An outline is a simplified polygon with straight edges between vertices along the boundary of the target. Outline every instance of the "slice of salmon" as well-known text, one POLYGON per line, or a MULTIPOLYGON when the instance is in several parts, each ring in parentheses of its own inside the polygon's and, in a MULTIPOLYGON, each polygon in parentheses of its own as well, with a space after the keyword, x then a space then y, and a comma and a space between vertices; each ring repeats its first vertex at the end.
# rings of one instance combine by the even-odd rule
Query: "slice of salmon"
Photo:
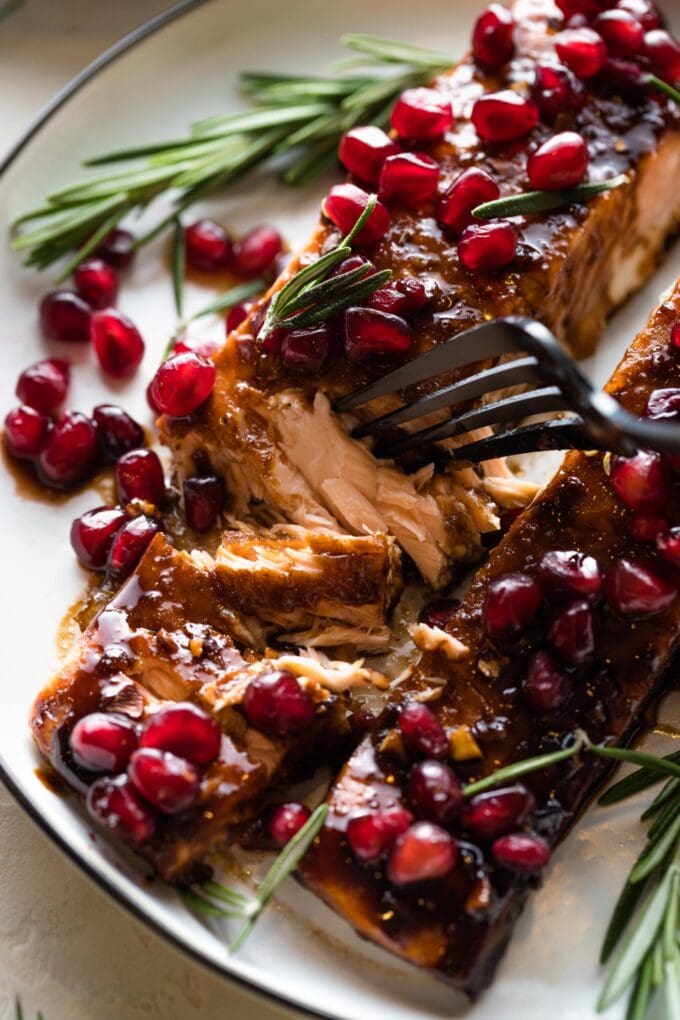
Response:
MULTIPOLYGON (((470 781, 529 756, 559 749, 577 728, 585 730, 593 741, 625 745, 642 724, 644 710, 662 687, 664 675, 680 642, 680 601, 677 576, 650 542, 634 541, 629 530, 632 513, 616 496, 609 477, 609 455, 571 452, 541 495, 516 521, 476 577, 456 614, 443 632, 458 645, 459 654, 453 658, 442 649, 427 652, 395 689, 373 737, 366 738, 344 769, 329 796, 330 812, 319 842, 302 866, 303 881, 366 937, 475 996, 488 984, 534 882, 494 864, 489 843, 480 842, 458 817, 451 830, 461 840, 461 865, 448 879, 398 888, 388 882, 383 861, 364 866, 353 858, 344 835, 350 818, 382 807, 409 806, 408 777, 414 759, 400 739, 397 714, 405 700, 427 701, 450 737, 453 767, 462 781, 470 781), (571 550, 595 557, 604 574, 623 559, 643 562, 669 585, 665 607, 649 617, 624 616, 603 597, 593 605, 595 650, 591 660, 569 671, 574 692, 562 705, 543 714, 531 708, 521 689, 531 655, 550 648, 549 628, 560 607, 545 601, 532 626, 517 643, 499 646, 484 633, 483 608, 491 583, 509 573, 536 576, 542 555, 553 550, 571 550), (461 754, 460 734, 466 737, 461 754)), ((676 359, 670 346, 671 329, 680 318, 680 282, 627 351, 606 389, 633 413, 644 414, 648 399, 680 407, 676 359)), ((553 844, 564 836, 607 772, 604 762, 589 754, 526 777, 537 804, 528 826, 553 844)), ((663 511, 671 525, 680 521, 680 487, 675 481, 663 511)))

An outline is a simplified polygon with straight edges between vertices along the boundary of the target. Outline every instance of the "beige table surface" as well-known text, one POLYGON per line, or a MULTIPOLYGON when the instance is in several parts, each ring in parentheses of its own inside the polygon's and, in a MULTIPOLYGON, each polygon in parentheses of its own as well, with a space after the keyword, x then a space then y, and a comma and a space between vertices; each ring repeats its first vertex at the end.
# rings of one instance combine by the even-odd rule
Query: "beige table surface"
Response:
MULTIPOLYGON (((283 1014, 253 1000, 188 960, 128 916, 78 872, 46 839, 0 787, 0 1019, 14 1018, 14 996, 20 994, 26 1020, 33 1020, 40 1009, 45 1020, 278 1020, 283 1014)), ((157 0, 27 0, 23 7, 0 23, 0 158, 22 132, 42 105, 91 59, 126 32, 170 4, 157 0)))

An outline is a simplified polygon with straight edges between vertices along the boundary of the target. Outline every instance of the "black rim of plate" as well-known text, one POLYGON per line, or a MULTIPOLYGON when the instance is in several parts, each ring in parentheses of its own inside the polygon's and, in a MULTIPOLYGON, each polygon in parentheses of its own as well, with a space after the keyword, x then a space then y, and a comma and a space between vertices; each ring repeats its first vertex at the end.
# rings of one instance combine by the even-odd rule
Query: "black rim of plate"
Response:
MULTIPOLYGON (((237 985, 250 994, 288 1009, 294 1008, 302 1015, 325 1020, 334 1020, 333 1015, 303 1006, 288 997, 272 991, 237 973, 226 969, 202 954, 168 928, 149 917, 143 909, 112 885, 88 861, 77 854, 60 833, 56 831, 23 791, 0 754, 0 780, 14 799, 41 830, 73 864, 113 900, 172 946, 222 978, 237 985)), ((0 180, 39 132, 68 101, 103 70, 147 38, 192 11, 208 4, 212 0, 181 0, 174 5, 130 32, 92 61, 49 101, 0 163, 0 180)))

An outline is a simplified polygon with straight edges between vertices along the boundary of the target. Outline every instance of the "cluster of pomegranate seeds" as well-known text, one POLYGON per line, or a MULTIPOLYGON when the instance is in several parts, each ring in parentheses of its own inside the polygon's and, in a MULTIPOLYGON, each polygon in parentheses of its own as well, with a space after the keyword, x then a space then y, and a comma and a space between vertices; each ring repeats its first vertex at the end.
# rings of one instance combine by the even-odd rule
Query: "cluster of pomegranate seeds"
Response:
POLYGON ((283 249, 283 240, 278 230, 268 225, 256 226, 235 243, 222 225, 207 217, 189 225, 184 230, 184 241, 187 266, 203 272, 215 272, 226 269, 245 277, 253 277, 270 270, 283 249))
POLYGON ((452 127, 454 119, 450 100, 440 92, 433 89, 420 87, 406 90, 396 101, 391 114, 391 125, 400 139, 418 142, 432 142, 441 138, 452 127))
POLYGON ((53 412, 65 401, 70 379, 70 368, 68 362, 57 358, 50 358, 39 361, 30 366, 21 373, 18 379, 15 392, 21 404, 27 405, 46 414, 53 412))
POLYGON ((527 174, 532 188, 540 190, 550 190, 573 187, 584 179, 588 168, 588 152, 586 144, 582 136, 574 131, 564 131, 553 136, 539 146, 530 154, 527 164, 527 174))
POLYGON ((271 736, 284 736, 301 732, 313 722, 316 712, 315 705, 295 676, 283 669, 262 674, 251 680, 246 689, 243 704, 243 711, 249 723, 255 728, 271 736))
POLYGON ((517 250, 517 232, 509 221, 497 220, 489 223, 473 224, 465 228, 458 242, 458 255, 463 266, 471 272, 491 272, 508 266, 514 260, 517 250))
POLYGON ((95 406, 92 416, 97 426, 100 444, 105 457, 108 461, 114 463, 125 453, 142 447, 145 442, 144 429, 127 412, 117 405, 106 404, 95 406))
POLYGON ((590 27, 567 29, 556 36, 555 45, 557 53, 561 61, 580 79, 588 79, 599 73, 603 68, 607 59, 607 47, 602 37, 590 27))
POLYGON ((107 571, 121 578, 127 577, 135 569, 154 537, 160 532, 161 528, 158 522, 143 515, 141 515, 128 521, 115 535, 109 551, 107 562, 107 571))
POLYGON ((521 784, 515 785, 477 794, 467 802, 463 815, 464 827, 475 837, 487 842, 518 829, 524 824, 535 807, 534 797, 528 789, 521 784))
POLYGON ((666 464, 658 453, 642 450, 630 458, 613 457, 611 463, 610 480, 615 492, 624 504, 634 510, 649 512, 658 512, 666 506, 670 493, 670 480, 666 464))
POLYGON ((517 573, 510 573, 493 580, 488 587, 482 614, 482 621, 485 632, 492 640, 501 642, 512 641, 519 637, 533 621, 541 605, 543 594, 542 586, 537 580, 525 574, 517 573))
POLYGON ((187 478, 183 483, 183 492, 186 522, 191 529, 199 533, 205 533, 214 527, 223 508, 226 495, 224 481, 220 478, 213 475, 187 478))
POLYGON ((289 802, 276 806, 269 817, 269 832, 276 846, 282 848, 299 832, 310 818, 311 812, 305 805, 297 802, 289 802))
POLYGON ((654 5, 646 0, 619 0, 615 8, 625 11, 629 13, 638 20, 645 30, 649 31, 659 27, 661 23, 661 19, 658 11, 654 5))
MULTIPOLYGON (((369 200, 369 193, 351 183, 332 186, 323 203, 322 213, 335 224, 344 235, 352 229, 364 210, 369 200)), ((386 207, 378 200, 367 221, 355 238, 354 243, 360 246, 370 247, 376 244, 387 232, 390 226, 390 217, 386 207)))
POLYGON ((95 254, 109 265, 117 269, 127 269, 132 263, 136 249, 136 237, 129 231, 122 228, 114 228, 104 239, 97 248, 95 254))
POLYGON ((111 713, 95 712, 81 718, 75 725, 70 736, 70 748, 76 762, 82 767, 93 772, 119 773, 125 770, 132 755, 138 745, 138 736, 137 727, 128 717, 111 713))
POLYGON ((232 254, 232 243, 231 239, 223 227, 213 220, 205 218, 198 221, 186 227, 184 231, 184 238, 186 261, 189 267, 202 271, 215 271, 226 267, 232 254))
POLYGON ((394 885, 401 886, 423 881, 441 878, 452 872, 458 862, 459 850, 458 843, 446 830, 431 822, 420 821, 409 827, 396 841, 387 862, 387 873, 389 881, 394 885))
POLYGON ((150 385, 150 396, 157 411, 174 417, 184 417, 194 412, 208 399, 214 387, 216 371, 214 363, 191 352, 186 352, 172 356, 161 364, 157 370, 150 385))
POLYGON ((466 170, 454 181, 444 194, 438 206, 437 220, 458 235, 473 222, 472 210, 482 204, 500 198, 500 189, 490 174, 479 168, 472 167, 466 170))
POLYGON ((81 564, 87 569, 98 571, 106 568, 109 554, 114 538, 128 520, 126 513, 118 507, 101 506, 87 511, 72 523, 70 534, 71 544, 81 564))
POLYGON ((73 279, 77 294, 93 309, 100 310, 111 306, 115 303, 118 291, 118 279, 115 269, 101 258, 89 258, 81 263, 75 270, 73 279))
POLYGON ((677 597, 678 589, 671 581, 640 561, 624 558, 617 561, 605 575, 604 592, 608 604, 621 616, 642 619, 656 615, 666 610, 677 597))
POLYGON ((416 207, 433 199, 437 192, 440 169, 438 163, 427 154, 415 152, 409 152, 390 156, 385 160, 380 174, 378 193, 381 201, 409 207, 416 207))
POLYGON ((537 64, 531 94, 542 118, 550 122, 554 121, 559 114, 580 109, 585 100, 585 89, 581 83, 566 66, 558 64, 537 64))
POLYGON ((48 293, 42 300, 40 306, 40 320, 43 333, 49 339, 59 341, 88 342, 90 338, 90 306, 78 295, 68 290, 59 290, 48 293))
POLYGON ((438 760, 429 759, 413 765, 409 774, 408 789, 409 801, 417 817, 442 824, 449 824, 456 818, 462 805, 463 797, 460 781, 450 767, 438 760))
POLYGON ((350 848, 357 859, 367 863, 374 863, 387 854, 397 838, 407 831, 413 820, 412 814, 404 808, 389 808, 383 810, 354 816, 348 823, 346 835, 350 848))
POLYGON ((548 714, 558 710, 568 699, 572 692, 573 686, 571 678, 559 668, 552 657, 546 651, 539 651, 534 654, 529 663, 522 685, 522 693, 531 710, 539 714, 548 714))
POLYGON ((99 447, 96 427, 88 417, 78 411, 65 411, 54 423, 48 433, 47 439, 37 458, 36 465, 41 481, 49 487, 64 490, 73 488, 89 477, 97 466, 99 458, 99 447))
POLYGON ((344 347, 347 360, 355 364, 371 360, 387 360, 402 357, 408 353, 413 343, 413 333, 408 323, 401 317, 371 308, 355 307, 347 310, 344 319, 344 347))
POLYGON ((363 182, 373 186, 377 184, 384 164, 387 158, 398 154, 402 151, 400 146, 387 135, 381 128, 371 125, 366 125, 351 129, 343 135, 339 144, 338 156, 345 169, 363 182))
POLYGON ((527 833, 515 833, 500 837, 492 845, 492 855, 496 863, 508 870, 522 874, 534 874, 543 870, 550 861, 550 848, 547 842, 541 837, 535 834, 527 833))
POLYGON ((538 108, 532 99, 525 98, 515 91, 508 89, 493 93, 484 94, 475 102, 471 116, 472 122, 481 139, 488 142, 501 143, 515 141, 528 135, 538 124, 539 116, 538 108))
POLYGON ((401 709, 398 722, 400 731, 405 742, 409 749, 427 758, 443 759, 447 756, 449 748, 447 735, 437 717, 427 705, 414 701, 408 703, 401 709))
POLYGON ((267 271, 272 265, 283 250, 283 240, 278 230, 268 225, 261 225, 252 229, 234 245, 232 267, 237 274, 247 277, 257 276, 267 271))
POLYGON ((481 67, 488 70, 498 69, 512 58, 514 51, 514 31, 515 23, 511 12, 505 7, 499 4, 493 3, 480 15, 475 24, 472 37, 472 50, 475 61, 481 67))
POLYGON ((125 506, 136 500, 151 504, 156 507, 161 507, 165 493, 165 483, 163 470, 159 457, 154 451, 147 449, 139 449, 128 452, 118 459, 115 470, 116 495, 119 503, 125 506))
POLYGON ((94 351, 102 369, 105 373, 116 379, 127 379, 133 375, 141 362, 145 349, 144 341, 134 323, 125 315, 112 308, 92 313, 90 324, 90 335, 94 351))

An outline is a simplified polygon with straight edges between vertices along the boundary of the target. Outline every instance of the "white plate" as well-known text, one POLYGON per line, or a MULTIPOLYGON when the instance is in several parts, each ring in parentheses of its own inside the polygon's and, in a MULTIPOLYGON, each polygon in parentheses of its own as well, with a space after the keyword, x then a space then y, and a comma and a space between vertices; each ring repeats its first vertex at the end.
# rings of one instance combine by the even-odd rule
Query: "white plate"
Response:
MULTIPOLYGON (((477 1020, 585 1020, 592 1016, 601 975, 596 964, 598 946, 616 894, 641 839, 637 804, 604 813, 593 807, 557 854, 542 891, 531 899, 491 990, 472 1008, 440 984, 359 940, 340 919, 291 881, 236 959, 227 955, 223 934, 189 915, 170 890, 143 882, 140 865, 94 834, 73 801, 51 795, 35 775, 38 760, 26 726, 32 697, 57 665, 54 635, 65 610, 81 593, 84 581, 66 539, 71 518, 101 500, 92 490, 53 507, 23 499, 3 471, 0 487, 1 596, 2 602, 0 762, 5 783, 54 841, 114 898, 197 959, 250 988, 314 1016, 352 1020, 442 1018, 467 1012, 477 1020)), ((444 5, 437 0, 398 5, 385 0, 345 0, 337 5, 295 0, 274 8, 269 0, 235 4, 225 0, 194 9, 123 46, 58 103, 11 157, 0 182, 0 223, 5 224, 48 191, 77 177, 81 158, 116 145, 179 135, 192 120, 236 106, 233 78, 240 69, 320 70, 340 52, 336 41, 344 31, 374 32, 457 53, 465 51, 478 2, 444 5)), ((0 278, 3 282, 0 408, 12 406, 15 377, 26 364, 59 348, 40 339, 35 310, 47 280, 25 272, 3 244, 0 248, 0 278)), ((138 381, 120 388, 120 400, 132 413, 149 422, 143 387, 168 339, 174 321, 169 280, 160 248, 145 252, 124 285, 120 305, 139 324, 148 345, 138 381)), ((238 230, 266 218, 280 224, 293 243, 303 241, 313 223, 325 182, 304 191, 246 185, 208 208, 238 230)), ((649 286, 612 321, 591 371, 602 381, 677 271, 676 248, 649 286)), ((102 400, 117 397, 97 373, 87 350, 68 350, 76 362, 69 404, 86 411, 102 400)), ((680 27, 680 0, 665 5, 676 28, 680 27)), ((670 739, 655 735, 648 740, 655 749, 667 749, 670 739)), ((193 289, 188 298, 197 304, 206 297, 193 289)))

